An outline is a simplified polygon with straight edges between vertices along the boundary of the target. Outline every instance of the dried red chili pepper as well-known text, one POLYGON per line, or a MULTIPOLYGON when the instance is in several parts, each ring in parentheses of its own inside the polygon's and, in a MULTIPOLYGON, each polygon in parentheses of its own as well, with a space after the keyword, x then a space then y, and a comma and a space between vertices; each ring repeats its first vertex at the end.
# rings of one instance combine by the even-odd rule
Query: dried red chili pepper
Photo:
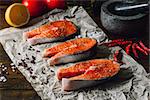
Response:
POLYGON ((118 62, 118 57, 117 59, 119 52, 119 50, 115 51, 115 52, 113 56, 114 60, 114 61, 118 62))
POLYGON ((113 40, 110 42, 115 42, 124 41, 124 39, 115 39, 117 40, 113 40))
POLYGON ((150 49, 145 46, 141 40, 139 43, 142 48, 148 52, 150 52, 150 49))
POLYGON ((126 52, 129 56, 130 50, 130 48, 132 44, 128 44, 125 49, 126 52))
POLYGON ((122 61, 123 54, 122 54, 121 50, 116 50, 113 57, 114 57, 114 61, 115 61, 121 64, 121 65, 124 64, 122 61))
POLYGON ((133 53, 136 58, 139 58, 137 53, 136 50, 136 46, 135 48, 136 44, 137 43, 133 43, 132 48, 133 53))
POLYGON ((122 54, 121 50, 119 50, 119 52, 118 57, 117 57, 119 62, 122 63, 123 52, 122 54))
POLYGON ((130 44, 133 42, 131 41, 124 41, 122 42, 118 42, 119 45, 123 45, 130 44))
POLYGON ((115 42, 112 43, 111 41, 110 43, 106 44, 106 46, 111 47, 112 47, 119 45, 115 42))
POLYGON ((138 44, 135 45, 136 49, 137 49, 143 53, 143 54, 148 55, 148 53, 143 49, 139 46, 138 45, 138 44))
POLYGON ((119 47, 119 45, 123 46, 121 45, 131 44, 133 42, 131 41, 120 41, 116 42, 110 42, 104 43, 102 44, 109 47, 113 47, 118 45, 119 47))
POLYGON ((124 41, 122 42, 117 42, 117 45, 123 46, 121 45, 131 44, 133 42, 131 41, 124 41))

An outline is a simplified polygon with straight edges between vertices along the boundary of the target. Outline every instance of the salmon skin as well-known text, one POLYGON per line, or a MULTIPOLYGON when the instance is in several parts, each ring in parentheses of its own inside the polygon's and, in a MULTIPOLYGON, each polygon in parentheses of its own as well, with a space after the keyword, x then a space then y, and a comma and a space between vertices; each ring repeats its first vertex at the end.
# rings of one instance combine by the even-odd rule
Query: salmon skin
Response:
POLYGON ((62 80, 62 89, 66 91, 74 90, 82 88, 89 87, 93 86, 105 81, 111 77, 115 75, 119 72, 120 68, 120 65, 118 63, 111 60, 101 59, 93 59, 95 60, 84 61, 86 62, 81 62, 69 67, 63 68, 59 68, 57 72, 57 78, 60 80, 62 80))
POLYGON ((60 20, 62 21, 57 21, 53 22, 40 26, 40 27, 33 30, 29 32, 27 32, 23 34, 24 40, 26 40, 31 44, 33 45, 43 43, 49 42, 60 41, 64 40, 71 37, 72 36, 76 33, 77 33, 77 28, 72 22, 65 20, 60 20))
POLYGON ((94 51, 97 43, 95 39, 89 38, 79 38, 77 39, 76 39, 68 41, 62 43, 57 45, 50 48, 45 49, 43 53, 43 56, 46 57, 51 57, 48 61, 49 65, 63 64, 66 63, 73 62, 89 58, 90 56, 94 55, 94 51))

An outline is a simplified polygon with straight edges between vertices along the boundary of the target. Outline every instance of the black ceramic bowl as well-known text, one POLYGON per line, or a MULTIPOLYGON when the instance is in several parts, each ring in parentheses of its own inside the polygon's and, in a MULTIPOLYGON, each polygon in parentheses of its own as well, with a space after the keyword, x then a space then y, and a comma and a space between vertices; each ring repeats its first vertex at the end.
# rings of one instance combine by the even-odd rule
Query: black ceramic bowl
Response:
POLYGON ((122 3, 127 3, 119 0, 111 0, 109 1, 104 3, 101 8, 101 21, 102 25, 108 32, 111 37, 139 37, 145 34, 145 32, 148 32, 148 14, 139 12, 137 11, 135 11, 131 10, 133 11, 123 12, 117 12, 114 10, 116 5, 118 5, 122 3))

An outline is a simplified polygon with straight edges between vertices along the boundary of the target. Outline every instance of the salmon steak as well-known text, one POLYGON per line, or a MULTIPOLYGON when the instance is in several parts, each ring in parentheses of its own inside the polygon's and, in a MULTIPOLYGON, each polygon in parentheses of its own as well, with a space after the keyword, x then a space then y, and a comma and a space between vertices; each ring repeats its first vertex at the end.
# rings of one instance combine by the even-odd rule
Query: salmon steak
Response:
POLYGON ((23 34, 24 40, 26 40, 32 45, 44 43, 57 41, 61 41, 71 37, 72 35, 73 37, 73 34, 77 33, 77 27, 71 22, 66 20, 62 20, 60 21, 50 22, 50 23, 40 26, 40 27, 28 32, 24 33, 23 34))
POLYGON ((119 72, 120 68, 120 65, 116 62, 112 60, 102 59, 93 59, 95 60, 83 61, 85 62, 80 62, 72 66, 64 68, 63 67, 58 69, 57 72, 57 78, 60 80, 62 80, 62 89, 66 91, 75 90, 82 88, 94 86, 99 84, 105 81, 109 78, 115 75, 119 72))
POLYGON ((62 64, 66 63, 73 62, 89 58, 90 56, 94 55, 95 52, 94 51, 97 43, 95 39, 89 38, 77 38, 79 39, 75 39, 64 42, 50 48, 45 49, 43 53, 43 57, 52 57, 48 59, 49 66, 50 65, 62 64))

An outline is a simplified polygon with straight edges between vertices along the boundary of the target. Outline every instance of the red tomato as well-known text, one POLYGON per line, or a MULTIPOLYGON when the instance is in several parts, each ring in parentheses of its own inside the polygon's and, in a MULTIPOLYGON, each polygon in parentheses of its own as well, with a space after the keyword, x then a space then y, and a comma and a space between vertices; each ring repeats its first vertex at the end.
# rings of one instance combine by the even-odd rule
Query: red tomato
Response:
POLYGON ((35 17, 40 15, 44 13, 46 11, 47 7, 46 2, 45 4, 45 0, 22 0, 22 2, 28 9, 30 13, 30 15, 35 17))
POLYGON ((49 9, 60 8, 62 9, 65 8, 65 0, 46 0, 46 3, 49 9))

